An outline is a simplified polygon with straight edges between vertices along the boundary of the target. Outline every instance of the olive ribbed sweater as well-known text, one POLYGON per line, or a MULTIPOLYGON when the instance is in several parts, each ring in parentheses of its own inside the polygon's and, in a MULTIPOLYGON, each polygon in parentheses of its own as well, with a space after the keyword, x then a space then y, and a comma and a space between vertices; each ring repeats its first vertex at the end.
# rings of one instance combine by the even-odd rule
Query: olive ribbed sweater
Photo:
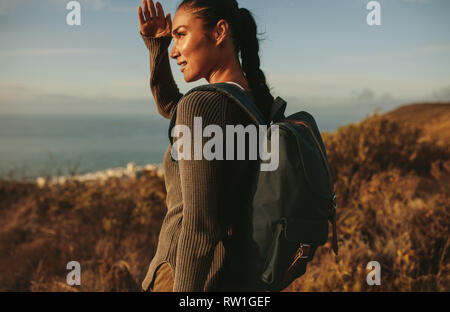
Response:
MULTIPOLYGON (((179 160, 179 167, 171 160, 170 143, 165 153, 163 161, 165 177, 167 212, 160 231, 157 249, 141 287, 146 291, 152 284, 158 267, 165 262, 169 263, 172 269, 174 280, 174 291, 240 291, 257 290, 253 270, 248 232, 250 219, 248 205, 252 167, 256 165, 256 161, 246 160, 193 160, 194 149, 192 137, 191 160, 179 160), (232 234, 232 243, 224 243, 225 233, 232 234)), ((188 125, 193 136, 193 117, 202 117, 202 128, 212 124, 221 126, 226 142, 225 125, 247 125, 253 123, 237 105, 221 94, 210 91, 196 91, 179 101, 182 96, 174 81, 170 67, 168 52, 171 37, 153 38, 141 36, 150 53, 150 87, 154 97, 158 111, 162 116, 169 119, 177 104, 176 125, 188 125)), ((204 145, 210 138, 203 138, 204 145)), ((226 156, 226 145, 223 150, 226 156)))

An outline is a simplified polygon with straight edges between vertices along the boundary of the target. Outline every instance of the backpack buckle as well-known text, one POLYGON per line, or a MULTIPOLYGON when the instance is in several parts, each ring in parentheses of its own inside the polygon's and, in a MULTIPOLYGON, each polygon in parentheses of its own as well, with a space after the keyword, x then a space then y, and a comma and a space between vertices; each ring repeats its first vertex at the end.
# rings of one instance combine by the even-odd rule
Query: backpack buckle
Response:
POLYGON ((311 246, 312 245, 300 243, 300 247, 298 248, 297 253, 295 259, 308 259, 309 257, 311 246))
POLYGON ((336 194, 334 194, 332 200, 332 207, 335 211, 336 210, 338 206, 337 203, 336 198, 336 194))
POLYGON ((293 259, 290 267, 292 267, 298 260, 303 259, 308 259, 310 255, 311 247, 311 245, 302 243, 300 243, 300 247, 297 250, 293 257, 293 259))
POLYGON ((287 284, 291 282, 293 273, 294 273, 296 264, 298 263, 300 259, 308 259, 310 255, 311 251, 311 245, 302 243, 300 243, 300 247, 297 250, 292 259, 292 261, 285 273, 283 281, 283 284, 287 284))

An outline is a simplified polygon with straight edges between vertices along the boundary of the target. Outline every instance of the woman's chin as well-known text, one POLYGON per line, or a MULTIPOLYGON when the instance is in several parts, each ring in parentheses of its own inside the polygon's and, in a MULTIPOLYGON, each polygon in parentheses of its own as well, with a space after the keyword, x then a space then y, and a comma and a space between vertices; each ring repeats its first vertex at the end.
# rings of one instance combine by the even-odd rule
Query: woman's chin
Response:
POLYGON ((200 79, 200 78, 193 77, 188 75, 185 72, 184 74, 184 79, 186 83, 193 82, 194 82, 200 79))
POLYGON ((190 82, 191 79, 190 78, 186 73, 183 73, 183 77, 185 81, 186 82, 190 82))

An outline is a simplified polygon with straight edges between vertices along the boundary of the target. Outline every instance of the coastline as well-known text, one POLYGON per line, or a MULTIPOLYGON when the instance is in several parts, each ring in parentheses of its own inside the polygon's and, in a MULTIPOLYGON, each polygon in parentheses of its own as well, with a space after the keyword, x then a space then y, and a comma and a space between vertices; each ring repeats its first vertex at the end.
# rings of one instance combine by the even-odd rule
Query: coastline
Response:
POLYGON ((40 189, 46 186, 63 185, 70 183, 85 183, 94 182, 104 184, 109 178, 123 178, 138 179, 146 172, 154 172, 158 177, 163 178, 164 176, 163 164, 147 164, 143 166, 137 166, 135 162, 130 162, 124 167, 109 168, 104 170, 75 175, 71 176, 67 175, 51 177, 47 177, 41 176, 36 178, 34 182, 40 189))

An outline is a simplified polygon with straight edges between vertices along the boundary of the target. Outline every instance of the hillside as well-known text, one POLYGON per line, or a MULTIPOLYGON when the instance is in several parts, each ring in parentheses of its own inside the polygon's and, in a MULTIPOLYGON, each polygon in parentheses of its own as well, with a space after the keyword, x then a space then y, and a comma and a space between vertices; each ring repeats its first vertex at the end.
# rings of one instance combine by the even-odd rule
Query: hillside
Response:
POLYGON ((446 103, 425 103, 404 105, 385 114, 388 116, 392 116, 394 119, 412 124, 416 124, 424 130, 424 139, 434 139, 438 140, 439 144, 450 144, 450 102, 446 103))
MULTIPOLYGON (((440 130, 448 135, 449 117, 449 104, 418 104, 401 107, 384 115, 373 115, 357 123, 339 127, 334 133, 322 133, 334 178, 338 204, 339 256, 332 254, 329 243, 318 250, 305 275, 294 282, 286 291, 450 291, 450 143, 442 139, 438 145, 433 139, 440 130), (382 286, 367 286, 365 265, 374 259, 381 264, 382 286)), ((165 203, 166 195, 163 176, 152 170, 145 170, 142 174, 82 182, 69 180, 59 184, 41 184, 0 180, 0 268, 0 291, 137 291, 156 248, 159 231, 166 209, 165 203), (82 268, 82 285, 71 287, 66 284, 66 264, 70 261, 79 261, 82 268)))

